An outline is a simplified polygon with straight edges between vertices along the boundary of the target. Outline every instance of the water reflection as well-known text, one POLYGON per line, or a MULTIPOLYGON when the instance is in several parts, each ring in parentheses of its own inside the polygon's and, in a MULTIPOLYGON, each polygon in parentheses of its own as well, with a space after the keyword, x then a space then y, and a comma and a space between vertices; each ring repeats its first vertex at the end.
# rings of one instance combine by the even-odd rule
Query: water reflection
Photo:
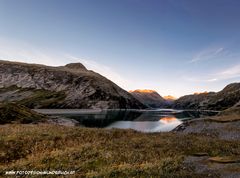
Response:
POLYGON ((144 132, 165 132, 170 131, 183 122, 174 117, 164 117, 157 121, 133 121, 117 121, 113 123, 106 127, 107 128, 113 128, 128 129, 132 129, 144 132))
POLYGON ((165 124, 171 123, 172 122, 176 122, 177 118, 172 116, 167 116, 162 118, 161 117, 160 121, 165 124))
POLYGON ((72 114, 68 112, 67 114, 63 114, 63 111, 60 115, 69 118, 74 119, 80 122, 80 124, 86 127, 112 128, 128 129, 132 129, 145 132, 152 132, 169 131, 181 124, 184 119, 195 118, 200 117, 204 115, 209 115, 213 114, 212 112, 208 113, 197 111, 187 111, 173 110, 167 109, 169 110, 165 110, 159 109, 161 110, 105 110, 97 112, 88 112, 80 113, 82 112, 72 114))

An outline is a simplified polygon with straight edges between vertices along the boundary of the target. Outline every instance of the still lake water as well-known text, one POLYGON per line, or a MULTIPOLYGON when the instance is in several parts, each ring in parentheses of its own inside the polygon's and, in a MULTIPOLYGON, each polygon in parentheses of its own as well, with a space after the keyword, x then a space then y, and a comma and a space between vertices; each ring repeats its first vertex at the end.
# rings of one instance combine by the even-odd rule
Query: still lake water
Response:
POLYGON ((111 128, 128 129, 133 129, 138 131, 147 132, 164 132, 171 131, 183 122, 184 120, 198 118, 204 116, 214 115, 217 113, 213 111, 190 111, 180 110, 166 109, 144 110, 74 110, 70 110, 66 109, 60 110, 50 109, 52 110, 38 110, 38 112, 53 115, 57 115, 66 118, 77 120, 82 126, 89 127, 93 127, 111 129, 111 128))

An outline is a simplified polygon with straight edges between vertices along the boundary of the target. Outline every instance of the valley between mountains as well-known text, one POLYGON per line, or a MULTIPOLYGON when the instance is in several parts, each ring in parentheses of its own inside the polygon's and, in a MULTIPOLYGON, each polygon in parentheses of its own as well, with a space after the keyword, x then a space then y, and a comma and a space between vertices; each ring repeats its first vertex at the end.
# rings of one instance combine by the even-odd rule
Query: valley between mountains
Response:
POLYGON ((88 69, 80 63, 72 63, 64 66, 54 67, 36 64, 32 64, 4 61, 0 61, 0 175, 4 176, 6 171, 13 170, 74 170, 75 174, 68 177, 177 177, 227 177, 240 177, 240 83, 233 83, 226 86, 220 91, 214 92, 197 93, 176 98, 169 96, 163 97, 154 90, 139 89, 127 92, 102 75, 88 69), (211 110, 218 111, 218 115, 205 117, 185 121, 171 132, 145 133, 127 129, 111 129, 87 128, 80 126, 63 126, 51 121, 59 119, 48 115, 39 113, 35 109, 121 109, 152 110, 157 108, 191 110, 211 110))

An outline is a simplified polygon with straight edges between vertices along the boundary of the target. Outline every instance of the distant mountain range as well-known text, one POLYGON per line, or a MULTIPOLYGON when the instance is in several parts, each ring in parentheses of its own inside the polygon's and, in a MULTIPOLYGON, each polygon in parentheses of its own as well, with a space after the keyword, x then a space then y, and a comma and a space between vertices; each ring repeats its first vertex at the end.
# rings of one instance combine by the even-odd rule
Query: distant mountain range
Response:
POLYGON ((224 88, 224 89, 218 92, 210 92, 208 93, 206 92, 198 94, 197 93, 190 95, 188 95, 181 97, 174 102, 172 106, 173 108, 182 109, 200 109, 219 110, 223 110, 231 107, 239 103, 240 101, 240 83, 233 83, 228 85, 224 88))
POLYGON ((88 70, 80 63, 74 63, 58 67, 53 67, 42 65, 21 63, 5 61, 0 61, 0 102, 13 102, 32 108, 92 108, 90 109, 99 108, 105 109, 124 108, 133 108, 137 109, 146 108, 146 106, 133 97, 133 96, 106 78, 95 72, 88 70))
POLYGON ((155 91, 153 90, 144 89, 140 90, 142 89, 136 89, 138 90, 133 90, 129 91, 134 97, 144 104, 150 107, 154 108, 158 108, 163 107, 166 103, 165 99, 161 96, 155 91))
POLYGON ((227 85, 224 89, 218 92, 211 92, 195 93, 190 95, 186 95, 181 97, 177 99, 171 96, 169 96, 163 97, 153 90, 139 90, 130 91, 131 94, 137 99, 146 105, 150 107, 157 108, 164 108, 185 109, 192 109, 213 110, 224 110, 234 106, 235 105, 240 103, 240 83, 234 83, 227 85))
POLYGON ((140 109, 149 107, 152 108, 164 108, 187 109, 225 110, 240 103, 240 83, 233 83, 228 85, 222 90, 218 92, 212 92, 196 93, 189 95, 183 96, 177 99, 171 96, 167 96, 163 97, 154 90, 139 89, 127 92, 108 79, 93 71, 88 70, 80 63, 72 63, 64 66, 54 67, 36 64, 30 64, 5 61, 0 61, 0 103, 9 102, 13 102, 32 108, 85 108, 94 109, 98 108, 107 109, 140 109))
POLYGON ((138 89, 136 90, 130 90, 129 92, 137 99, 144 104, 152 108, 169 108, 173 104, 176 99, 176 98, 170 95, 162 97, 158 92, 154 90, 144 89, 138 89))
POLYGON ((169 95, 165 96, 163 98, 168 101, 175 101, 177 98, 173 96, 169 95))

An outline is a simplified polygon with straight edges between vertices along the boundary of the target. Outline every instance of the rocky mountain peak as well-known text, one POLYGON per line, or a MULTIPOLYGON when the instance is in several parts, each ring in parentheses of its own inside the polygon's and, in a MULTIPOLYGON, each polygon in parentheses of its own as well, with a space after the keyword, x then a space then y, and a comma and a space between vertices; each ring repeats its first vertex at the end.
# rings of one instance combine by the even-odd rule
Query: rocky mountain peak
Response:
POLYGON ((178 99, 176 97, 169 95, 162 97, 166 100, 173 100, 171 101, 178 99))
POLYGON ((135 89, 137 90, 133 90, 129 91, 134 97, 144 104, 151 107, 156 108, 163 107, 166 103, 166 102, 162 96, 158 94, 155 90, 145 89, 135 89))
POLYGON ((205 92, 194 92, 194 95, 206 94, 210 93, 207 91, 203 91, 205 92))
POLYGON ((232 83, 228 85, 221 91, 225 92, 229 92, 237 90, 240 90, 240 83, 232 83))
POLYGON ((72 63, 65 66, 55 67, 33 64, 19 63, 7 61, 0 61, 0 102, 16 102, 30 108, 63 108, 86 109, 128 109, 132 108, 137 109, 147 107, 141 103, 130 94, 106 78, 93 71, 89 71, 80 63, 72 63))
POLYGON ((83 70, 87 71, 87 69, 83 64, 79 63, 70 63, 64 66, 67 67, 65 68, 76 70, 83 70))
POLYGON ((136 92, 141 93, 158 93, 154 90, 146 89, 137 89, 135 90, 131 90, 128 92, 132 93, 136 92))

